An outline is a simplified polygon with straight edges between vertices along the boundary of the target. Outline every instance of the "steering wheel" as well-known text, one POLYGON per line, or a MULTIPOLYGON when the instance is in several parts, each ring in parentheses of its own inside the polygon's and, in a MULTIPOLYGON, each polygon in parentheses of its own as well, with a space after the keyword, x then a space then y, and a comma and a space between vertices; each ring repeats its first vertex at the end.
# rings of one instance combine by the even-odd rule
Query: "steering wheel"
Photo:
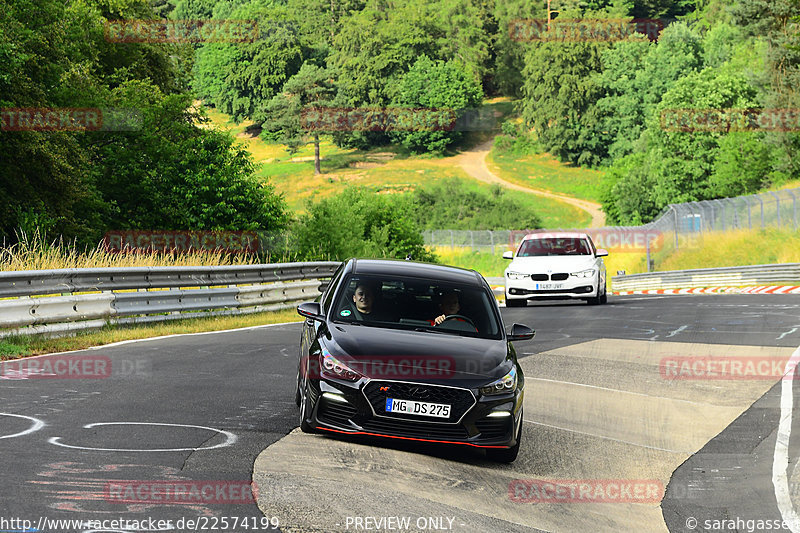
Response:
POLYGON ((442 323, 449 320, 460 319, 470 324, 476 331, 477 333, 478 329, 477 327, 474 323, 470 318, 463 315, 457 314, 453 314, 451 315, 447 315, 443 321, 442 323))

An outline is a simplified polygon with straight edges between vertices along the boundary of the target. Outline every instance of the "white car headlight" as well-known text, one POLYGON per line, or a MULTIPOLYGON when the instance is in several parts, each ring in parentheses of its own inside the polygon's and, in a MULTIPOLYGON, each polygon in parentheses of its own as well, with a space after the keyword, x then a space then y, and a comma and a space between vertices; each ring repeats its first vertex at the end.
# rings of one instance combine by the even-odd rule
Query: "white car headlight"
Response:
POLYGON ((508 271, 510 272, 506 272, 506 277, 509 279, 514 280, 518 280, 523 279, 529 277, 529 275, 524 273, 516 272, 508 271))
POLYGON ((596 269, 589 269, 581 271, 572 273, 570 275, 574 277, 585 278, 593 277, 596 273, 596 269))
POLYGON ((510 372, 501 378, 485 386, 480 388, 481 393, 485 395, 493 395, 502 394, 514 391, 517 385, 517 373, 515 368, 512 368, 510 372))

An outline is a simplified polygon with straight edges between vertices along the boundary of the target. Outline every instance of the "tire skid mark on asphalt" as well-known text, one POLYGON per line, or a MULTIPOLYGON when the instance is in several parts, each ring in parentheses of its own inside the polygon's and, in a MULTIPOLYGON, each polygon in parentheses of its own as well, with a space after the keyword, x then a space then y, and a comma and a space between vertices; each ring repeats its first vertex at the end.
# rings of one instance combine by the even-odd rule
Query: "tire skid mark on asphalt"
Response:
POLYGON ((678 450, 672 450, 646 445, 639 443, 623 440, 601 435, 566 428, 529 420, 525 418, 524 422, 531 424, 569 432, 596 438, 610 440, 619 443, 626 444, 638 447, 671 453, 689 453, 689 452, 678 450))

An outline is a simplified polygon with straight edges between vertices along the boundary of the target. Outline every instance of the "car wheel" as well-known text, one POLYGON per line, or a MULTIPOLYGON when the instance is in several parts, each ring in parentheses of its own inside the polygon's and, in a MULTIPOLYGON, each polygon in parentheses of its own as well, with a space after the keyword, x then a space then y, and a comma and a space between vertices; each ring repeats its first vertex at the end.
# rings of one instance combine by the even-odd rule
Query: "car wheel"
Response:
POLYGON ((487 449, 487 458, 496 462, 507 463, 511 463, 515 461, 518 455, 520 447, 522 435, 522 429, 524 420, 521 412, 520 414, 520 421, 516 443, 515 445, 510 448, 504 449, 487 449))
POLYGON ((507 295, 507 293, 505 299, 506 307, 524 307, 528 304, 526 299, 509 299, 507 295))
POLYGON ((608 299, 607 298, 607 289, 604 288, 604 290, 599 302, 601 304, 606 304, 608 299))
POLYGON ((298 407, 301 405, 301 391, 300 386, 301 388, 300 379, 300 369, 298 365, 297 377, 296 382, 296 391, 295 402, 298 407))
POLYGON ((300 428, 302 432, 307 433, 314 433, 315 431, 314 427, 307 422, 308 397, 307 390, 307 384, 302 384, 299 393, 301 397, 300 400, 300 428))

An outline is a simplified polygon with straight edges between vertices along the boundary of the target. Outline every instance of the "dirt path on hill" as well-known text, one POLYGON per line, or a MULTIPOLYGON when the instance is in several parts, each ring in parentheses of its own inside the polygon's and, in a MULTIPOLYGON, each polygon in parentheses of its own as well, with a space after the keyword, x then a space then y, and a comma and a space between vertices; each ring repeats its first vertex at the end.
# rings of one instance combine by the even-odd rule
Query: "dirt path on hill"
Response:
POLYGON ((471 176, 483 182, 499 184, 507 188, 558 200, 576 207, 587 212, 591 215, 590 228, 603 227, 605 223, 605 215, 601 210, 601 205, 587 200, 583 200, 543 190, 535 189, 520 185, 504 180, 489 170, 485 160, 491 148, 493 139, 480 144, 452 158, 454 162, 462 168, 471 176))

